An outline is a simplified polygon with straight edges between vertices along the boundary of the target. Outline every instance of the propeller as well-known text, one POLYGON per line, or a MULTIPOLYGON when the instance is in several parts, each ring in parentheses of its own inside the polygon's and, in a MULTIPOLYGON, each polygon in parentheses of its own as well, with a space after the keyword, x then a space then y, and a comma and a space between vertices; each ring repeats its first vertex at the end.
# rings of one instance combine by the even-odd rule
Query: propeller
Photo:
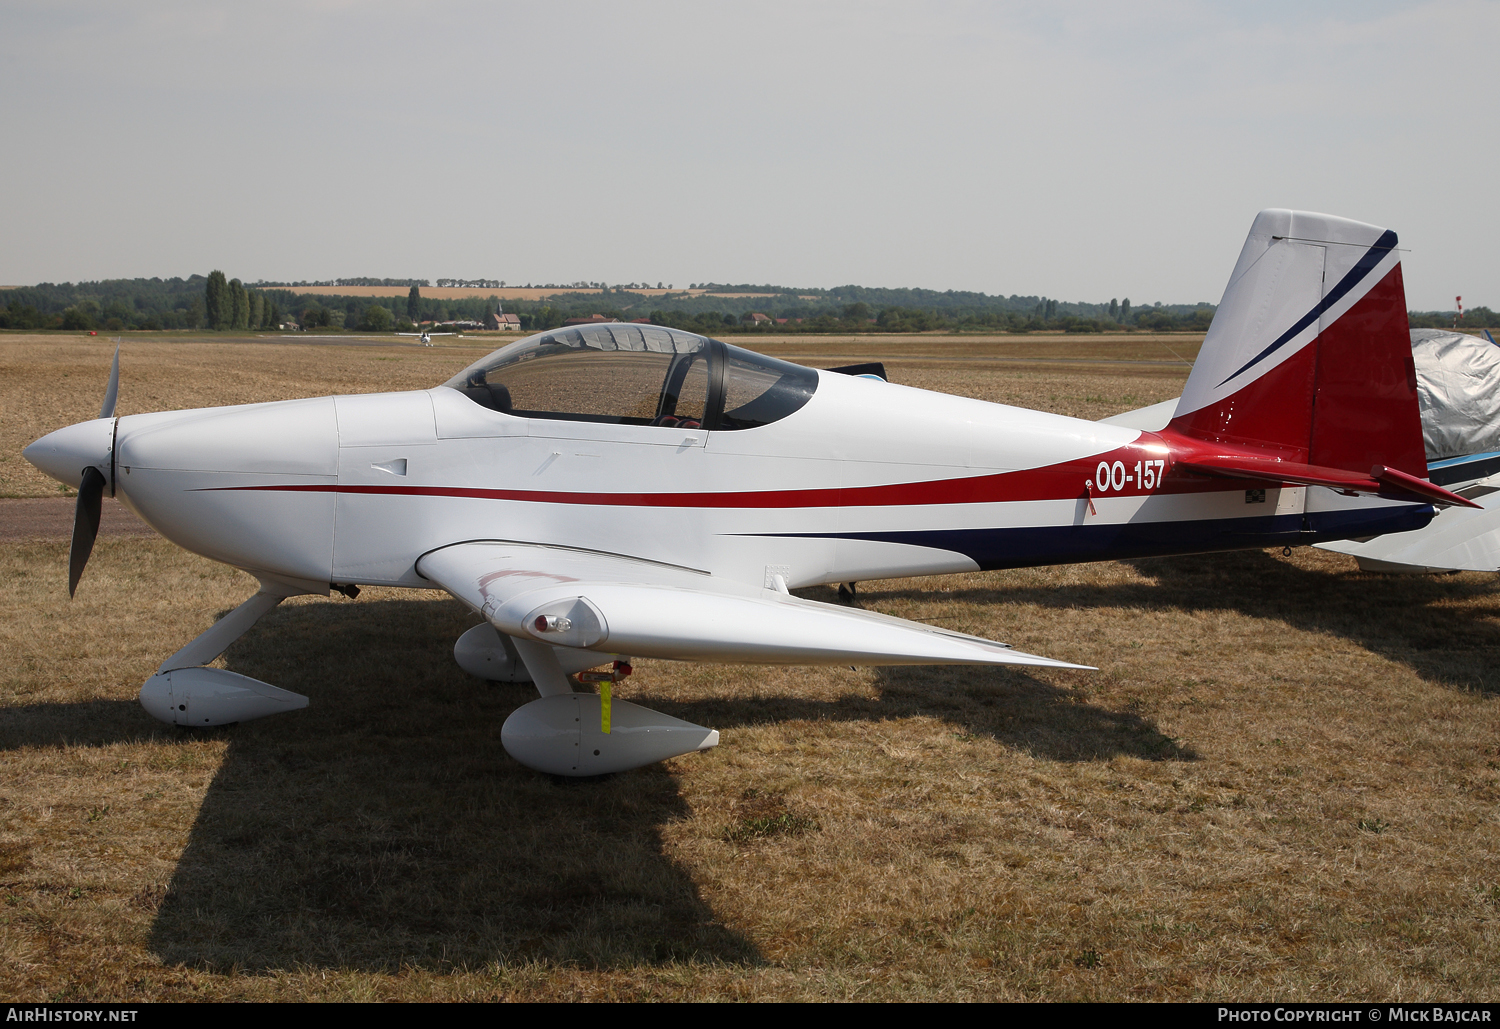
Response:
POLYGON ((100 418, 108 418, 114 416, 118 395, 120 371, 120 348, 118 342, 113 357, 112 369, 105 396, 99 415, 100 418))
POLYGON ((96 468, 91 466, 84 471, 78 494, 69 563, 69 590, 70 598, 74 596, 97 536, 101 520, 103 491, 106 484, 105 476, 96 468))
MULTIPOLYGON (((83 472, 78 494, 69 560, 69 595, 73 598, 98 534, 102 513, 102 497, 108 480, 97 467, 90 465, 83 472)), ((117 404, 120 370, 118 344, 114 354, 111 372, 99 418, 113 418, 117 404)))

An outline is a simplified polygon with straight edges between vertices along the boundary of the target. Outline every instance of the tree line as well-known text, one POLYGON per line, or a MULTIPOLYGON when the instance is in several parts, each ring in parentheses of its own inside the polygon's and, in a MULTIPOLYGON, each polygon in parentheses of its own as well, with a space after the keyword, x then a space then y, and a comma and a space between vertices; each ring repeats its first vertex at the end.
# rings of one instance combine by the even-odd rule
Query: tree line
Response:
POLYGON ((206 278, 204 305, 205 327, 218 331, 239 329, 250 330, 279 327, 280 322, 280 306, 261 291, 247 289, 238 278, 226 281, 223 271, 215 270, 206 278))
MULTIPOLYGON (((771 294, 748 297, 679 293, 650 296, 620 286, 597 292, 563 292, 541 301, 505 301, 502 309, 519 317, 522 329, 535 331, 561 326, 567 319, 596 315, 624 320, 642 319, 708 334, 772 332, 904 332, 949 331, 1029 332, 1204 331, 1213 320, 1213 305, 1134 304, 1128 299, 1096 303, 1070 302, 1048 297, 848 286, 827 290, 796 290, 774 286, 705 284, 720 292, 771 294)), ((412 331, 422 323, 480 321, 503 306, 498 296, 444 300, 421 295, 425 280, 390 280, 408 286, 407 296, 374 298, 306 294, 293 287, 243 283, 217 270, 209 275, 37 285, 0 292, 0 328, 41 329, 165 330, 169 329, 266 330, 294 321, 303 326, 368 331, 412 331)), ((1453 327, 1456 311, 1408 312, 1412 327, 1453 327)), ((1466 310, 1459 329, 1500 328, 1500 321, 1489 307, 1466 310)))

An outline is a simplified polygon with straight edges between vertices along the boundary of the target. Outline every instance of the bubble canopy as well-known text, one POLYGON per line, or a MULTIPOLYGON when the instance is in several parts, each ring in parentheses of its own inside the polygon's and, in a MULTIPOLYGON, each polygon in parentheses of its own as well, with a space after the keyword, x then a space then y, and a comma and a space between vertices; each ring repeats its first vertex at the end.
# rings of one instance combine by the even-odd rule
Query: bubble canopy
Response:
POLYGON ((710 338, 662 326, 634 323, 600 323, 548 331, 519 340, 483 358, 443 384, 486 408, 520 417, 710 430, 739 430, 756 428, 783 419, 803 407, 817 388, 817 371, 764 356, 710 338))

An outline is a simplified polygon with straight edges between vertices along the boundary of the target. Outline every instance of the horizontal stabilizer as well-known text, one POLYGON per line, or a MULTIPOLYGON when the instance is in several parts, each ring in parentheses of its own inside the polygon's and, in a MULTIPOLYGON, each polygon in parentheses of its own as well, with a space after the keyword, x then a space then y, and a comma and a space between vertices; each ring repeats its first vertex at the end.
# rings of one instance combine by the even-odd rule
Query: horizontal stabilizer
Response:
POLYGON ((1086 667, 1017 651, 1004 644, 876 613, 815 602, 689 570, 620 557, 541 546, 500 543, 462 543, 421 557, 418 571, 479 612, 500 631, 521 640, 655 658, 736 663, 820 665, 978 664, 1076 668, 1086 667))
POLYGON ((1328 467, 1281 460, 1277 458, 1246 455, 1213 455, 1175 462, 1174 467, 1178 470, 1219 477, 1242 478, 1271 483, 1291 483, 1326 487, 1349 492, 1387 496, 1398 495, 1442 505, 1475 508, 1479 505, 1428 481, 1381 465, 1374 466, 1369 475, 1328 467))

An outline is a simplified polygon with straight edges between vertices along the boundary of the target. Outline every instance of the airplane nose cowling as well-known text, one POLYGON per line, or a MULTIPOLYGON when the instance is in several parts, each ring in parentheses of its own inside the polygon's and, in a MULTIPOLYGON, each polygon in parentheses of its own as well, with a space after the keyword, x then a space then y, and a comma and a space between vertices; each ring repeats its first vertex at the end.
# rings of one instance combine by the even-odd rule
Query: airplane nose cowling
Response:
POLYGON ((338 458, 338 426, 332 397, 227 407, 123 416, 119 424, 116 462, 118 473, 117 495, 133 512, 167 538, 192 551, 245 570, 308 583, 328 583, 331 573, 338 458))
POLYGON ((92 466, 101 472, 111 487, 111 452, 114 444, 115 418, 101 418, 67 426, 38 439, 23 450, 22 455, 27 461, 54 479, 75 488, 80 486, 85 469, 92 466))

